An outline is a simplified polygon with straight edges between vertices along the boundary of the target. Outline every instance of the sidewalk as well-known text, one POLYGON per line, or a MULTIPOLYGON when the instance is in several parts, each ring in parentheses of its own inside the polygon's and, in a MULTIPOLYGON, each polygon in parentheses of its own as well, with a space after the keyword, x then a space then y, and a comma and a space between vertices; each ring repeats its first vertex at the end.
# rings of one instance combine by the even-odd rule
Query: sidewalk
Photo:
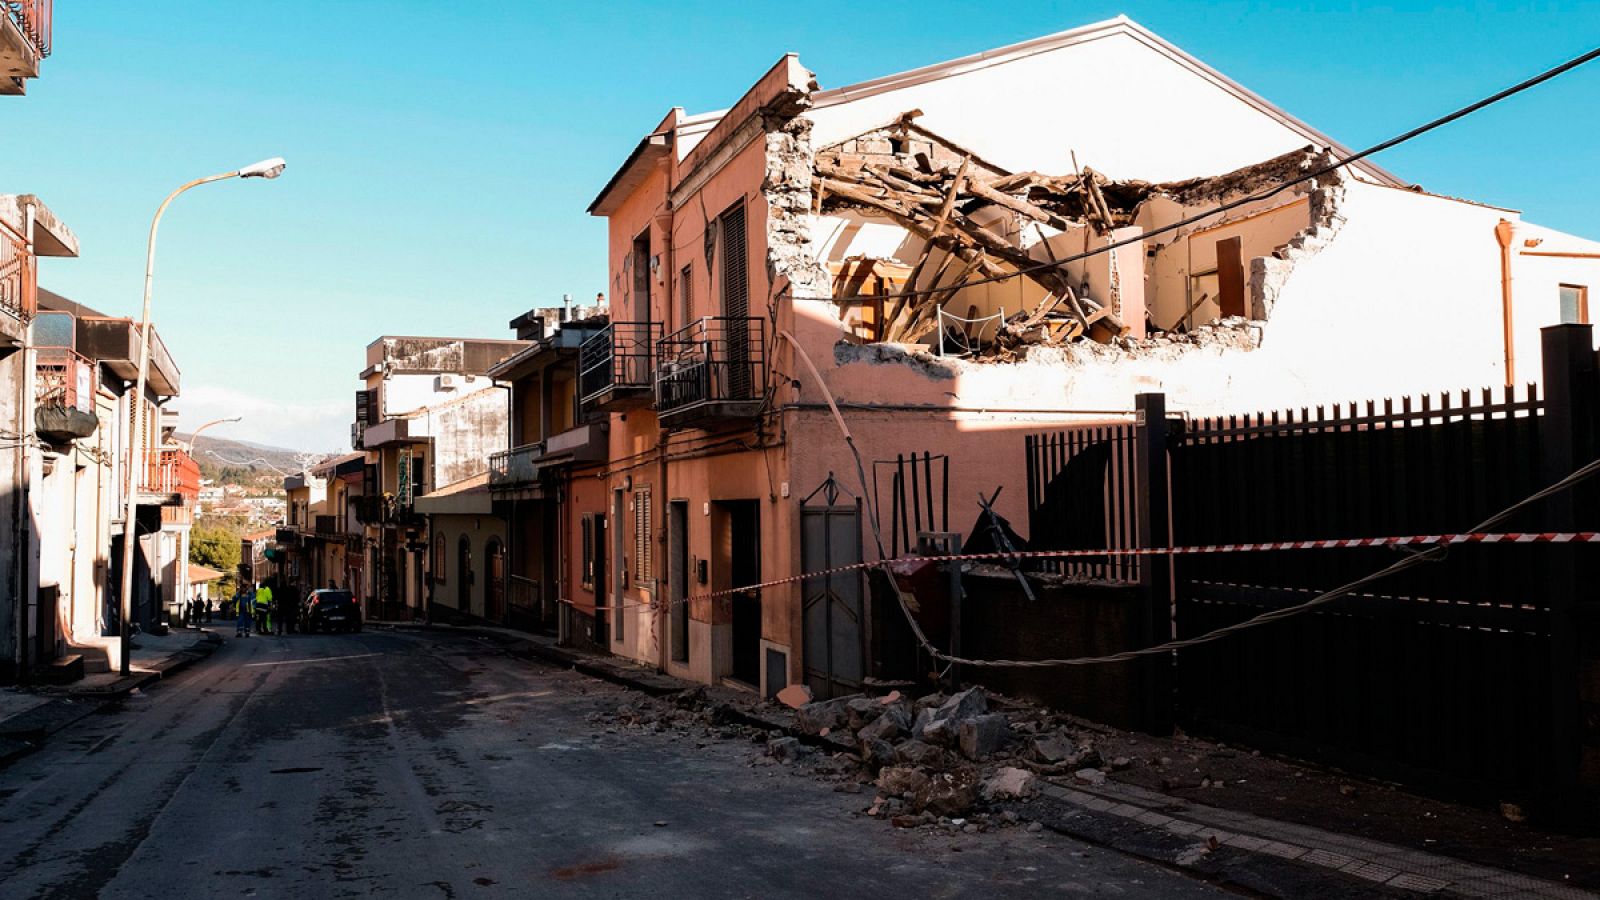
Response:
MULTIPOLYGON (((1393 788, 1187 738, 1154 738, 1083 723, 1105 756, 1132 756, 1123 770, 1101 772, 1093 785, 1071 776, 1040 778, 1040 796, 1014 810, 1052 830, 1191 873, 1208 880, 1271 896, 1416 896, 1478 898, 1550 897, 1583 898, 1600 896, 1583 889, 1594 883, 1594 837, 1552 834, 1512 823, 1483 810, 1397 794, 1393 788), (1208 772, 1229 784, 1229 791, 1179 783, 1177 768, 1208 772), (1455 853, 1449 857, 1372 837, 1385 834, 1455 853), (1259 810, 1225 809, 1190 799, 1191 793, 1250 807, 1252 798, 1259 810), (1507 834, 1518 835, 1525 846, 1506 849, 1507 834), (1326 792, 1345 802, 1342 810, 1320 797, 1326 792), (1542 877, 1510 871, 1508 863, 1542 877), (1314 828, 1308 821, 1340 829, 1314 828)), ((800 731, 790 710, 731 689, 686 682, 630 661, 555 645, 555 638, 496 627, 372 622, 375 627, 481 635, 504 645, 514 644, 527 655, 659 697, 696 690, 727 720, 789 735, 833 751, 857 752, 855 746, 800 731)))
POLYGON ((130 693, 187 667, 215 652, 224 639, 211 631, 180 629, 163 636, 140 634, 132 641, 136 646, 130 657, 130 674, 126 676, 113 672, 91 674, 71 684, 0 689, 0 767, 39 749, 55 732, 91 714, 106 704, 124 698, 130 693))
POLYGON ((1138 787, 1109 781, 1091 785, 1056 778, 1045 781, 1041 793, 1065 806, 1042 821, 1054 830, 1212 877, 1225 875, 1229 881, 1268 893, 1299 893, 1285 889, 1320 871, 1350 876, 1399 891, 1469 898, 1588 898, 1597 896, 1579 888, 1358 837, 1188 802, 1138 787))

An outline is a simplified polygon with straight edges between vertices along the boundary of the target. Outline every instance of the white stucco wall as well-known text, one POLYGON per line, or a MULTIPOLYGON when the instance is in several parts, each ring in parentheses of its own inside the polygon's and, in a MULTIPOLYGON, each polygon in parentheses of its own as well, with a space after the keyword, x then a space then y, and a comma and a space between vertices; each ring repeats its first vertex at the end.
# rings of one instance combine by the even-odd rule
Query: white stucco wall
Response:
MULTIPOLYGON (((824 146, 881 126, 913 108, 924 112, 917 122, 1005 168, 1058 173, 1071 171, 1071 152, 1076 152, 1079 163, 1116 178, 1170 180, 1229 171, 1312 143, 1307 137, 1234 95, 1210 77, 1156 49, 1149 39, 1133 31, 1112 27, 1090 39, 1042 52, 1016 54, 1005 62, 972 65, 956 74, 867 96, 822 94, 808 116, 815 122, 814 145, 824 146)), ((872 81, 857 87, 871 91, 872 81)))

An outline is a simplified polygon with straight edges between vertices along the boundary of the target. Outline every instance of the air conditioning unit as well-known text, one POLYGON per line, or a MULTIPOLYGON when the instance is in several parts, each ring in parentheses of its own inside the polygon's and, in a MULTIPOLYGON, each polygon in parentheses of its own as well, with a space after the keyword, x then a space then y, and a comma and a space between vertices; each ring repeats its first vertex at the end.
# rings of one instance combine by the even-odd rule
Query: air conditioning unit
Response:
POLYGON ((460 386, 460 376, 452 373, 444 373, 436 376, 434 382, 434 389, 436 392, 457 390, 460 386))

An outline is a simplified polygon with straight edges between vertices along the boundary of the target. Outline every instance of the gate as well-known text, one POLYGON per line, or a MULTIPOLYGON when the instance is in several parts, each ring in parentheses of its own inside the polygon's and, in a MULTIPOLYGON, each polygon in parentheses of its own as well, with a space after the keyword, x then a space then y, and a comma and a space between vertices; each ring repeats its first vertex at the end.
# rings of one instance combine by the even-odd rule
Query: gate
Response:
POLYGON ((814 696, 819 700, 860 691, 867 668, 866 636, 868 632, 861 571, 831 572, 835 568, 862 562, 861 526, 862 502, 858 496, 853 502, 839 503, 843 489, 831 475, 801 503, 801 570, 827 573, 802 580, 804 677, 814 696), (820 496, 821 503, 812 504, 820 496))

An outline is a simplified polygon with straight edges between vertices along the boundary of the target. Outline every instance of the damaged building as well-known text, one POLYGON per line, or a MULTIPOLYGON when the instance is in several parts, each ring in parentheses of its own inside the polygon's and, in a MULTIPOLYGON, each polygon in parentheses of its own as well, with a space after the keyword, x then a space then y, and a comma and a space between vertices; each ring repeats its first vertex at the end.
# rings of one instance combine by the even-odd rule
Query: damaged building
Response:
MULTIPOLYGON (((852 689, 874 673, 873 622, 858 585, 785 583, 751 595, 678 602, 681 598, 875 557, 929 533, 964 531, 996 487, 1025 481, 1021 436, 1074 423, 1128 419, 1136 392, 1162 391, 1181 413, 1274 408, 1533 378, 1539 326, 1587 317, 1587 286, 1600 280, 1600 245, 1524 222, 1517 212, 1430 193, 1366 161, 1334 168, 1348 149, 1132 21, 1123 17, 846 87, 824 89, 794 54, 784 56, 726 110, 691 115, 674 108, 636 145, 589 208, 609 224, 610 322, 579 351, 579 413, 608 422, 609 464, 567 497, 560 591, 568 634, 689 678, 744 683, 766 695, 799 681, 822 693, 852 689), (863 457, 860 477, 842 429, 863 457)), ((996 510, 1021 524, 1027 500, 1015 489, 997 497, 996 510)))

